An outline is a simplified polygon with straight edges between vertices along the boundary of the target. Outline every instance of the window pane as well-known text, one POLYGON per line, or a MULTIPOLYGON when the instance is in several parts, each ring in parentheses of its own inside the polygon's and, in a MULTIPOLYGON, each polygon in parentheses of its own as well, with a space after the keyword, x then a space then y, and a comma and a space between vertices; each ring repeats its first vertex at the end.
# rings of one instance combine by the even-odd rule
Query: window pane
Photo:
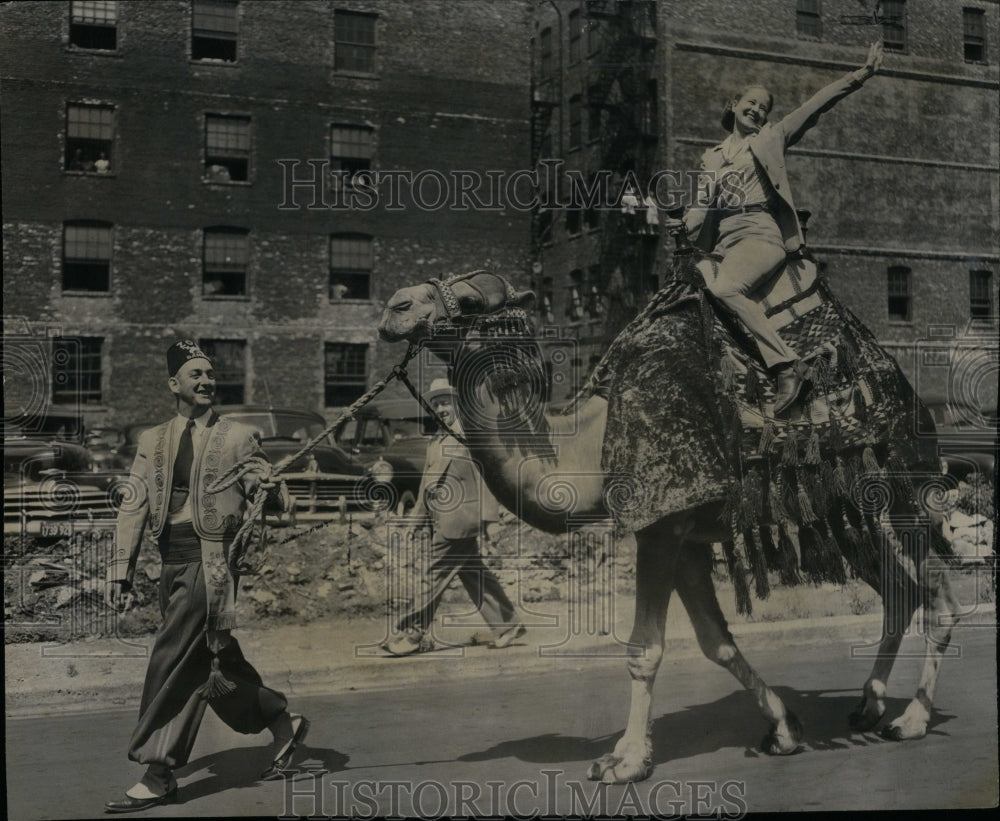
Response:
POLYGON ((117 17, 117 0, 74 0, 71 5, 71 16, 73 24, 115 25, 117 17))
POLYGON ((67 259, 109 260, 111 255, 111 231, 109 227, 92 226, 66 225, 64 231, 64 254, 67 259))
POLYGON ((335 22, 336 42, 341 43, 349 43, 369 45, 375 45, 375 16, 342 11, 335 11, 335 22))
POLYGON ((247 235, 243 233, 224 231, 214 231, 206 230, 204 238, 204 261, 206 269, 235 271, 245 269, 248 261, 248 248, 247 235))
POLYGON ((331 126, 331 156, 349 157, 370 159, 373 155, 372 132, 371 128, 351 126, 331 126))
POLYGON ((331 268, 339 268, 370 270, 373 265, 373 251, 371 237, 331 237, 330 250, 331 268))
POLYGON ((324 350, 325 406, 341 406, 349 404, 358 398, 364 393, 367 383, 367 356, 368 346, 364 344, 338 343, 326 343, 324 350))
POLYGON ((67 108, 67 137, 74 138, 108 140, 112 140, 114 108, 109 106, 81 105, 70 104, 67 108))
POLYGON ((212 361, 216 380, 216 403, 221 404, 242 404, 245 400, 246 364, 246 342, 241 340, 200 339, 199 346, 212 361))
POLYGON ((224 2, 220 0, 193 0, 193 30, 196 35, 212 37, 223 39, 235 39, 238 30, 236 3, 224 2))
POLYGON ((101 400, 101 382, 103 337, 79 337, 70 339, 53 339, 52 381, 52 402, 60 404, 72 403, 89 404, 99 404, 101 400))
POLYGON ((249 153, 250 145, 250 123, 249 118, 208 115, 206 119, 206 149, 210 154, 231 155, 245 155, 249 153))

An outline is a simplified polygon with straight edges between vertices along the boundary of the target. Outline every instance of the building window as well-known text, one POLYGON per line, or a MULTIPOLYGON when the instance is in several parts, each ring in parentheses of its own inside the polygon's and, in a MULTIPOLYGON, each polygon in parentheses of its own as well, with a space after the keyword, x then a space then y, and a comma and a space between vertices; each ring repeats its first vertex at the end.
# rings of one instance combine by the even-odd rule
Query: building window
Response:
POLYGON ((796 0, 796 29, 798 34, 806 37, 819 39, 822 33, 821 14, 821 0, 796 0))
POLYGON ((368 73, 375 73, 375 25, 376 15, 348 11, 336 10, 334 19, 335 27, 335 69, 339 71, 352 71, 368 73))
POLYGON ((225 227, 205 228, 203 248, 203 297, 221 297, 244 296, 248 295, 247 278, 248 256, 248 233, 245 229, 225 227))
POLYGON ((217 404, 241 404, 245 403, 246 365, 246 342, 242 340, 199 339, 199 347, 212 361, 216 383, 215 400, 217 404))
POLYGON ((579 9, 575 9, 569 12, 568 18, 569 40, 569 61, 570 65, 580 62, 581 58, 582 28, 582 18, 579 9))
POLYGON ((545 28, 540 33, 539 69, 540 79, 544 81, 551 78, 553 74, 553 41, 551 28, 545 28))
POLYGON ((57 404, 100 404, 102 400, 101 386, 102 380, 102 356, 103 338, 97 337, 54 338, 52 349, 52 403, 57 404))
POLYGON ((906 51, 906 27, 905 4, 904 0, 882 0, 882 8, 884 19, 882 24, 884 45, 887 50, 906 51))
POLYGON ((574 269, 569 275, 570 283, 568 287, 568 296, 566 310, 567 317, 572 321, 578 321, 583 319, 585 314, 583 293, 585 289, 583 271, 579 269, 574 269))
POLYGON ((887 290, 888 294, 888 316, 890 320, 903 321, 909 321, 911 312, 911 301, 910 288, 911 270, 904 266, 891 266, 888 270, 887 290))
POLYGON ((95 222, 74 222, 64 224, 62 278, 62 286, 64 291, 106 292, 110 291, 110 274, 112 239, 110 224, 95 222))
POLYGON ((992 272, 988 270, 970 270, 969 275, 970 307, 970 319, 975 320, 990 322, 994 319, 994 301, 992 295, 992 272))
POLYGON ((195 60, 211 60, 227 62, 235 62, 237 58, 237 36, 238 32, 237 3, 224 0, 192 0, 192 28, 191 57, 195 60))
POLYGON ((368 346, 364 344, 340 343, 326 343, 324 353, 324 402, 326 407, 342 407, 351 404, 365 392, 367 385, 367 362, 368 346))
POLYGON ((371 236, 359 234, 339 234, 330 237, 330 300, 337 301, 348 299, 367 300, 371 298, 371 278, 373 266, 373 245, 371 236))
POLYGON ((79 48, 99 50, 117 50, 117 0, 74 0, 71 4, 70 43, 79 48))
POLYGON ((71 171, 95 173, 108 173, 111 169, 114 120, 114 107, 101 105, 68 104, 66 116, 66 143, 65 170, 71 171))
POLYGON ((373 155, 373 128, 334 124, 331 128, 331 171, 336 179, 342 179, 349 185, 353 176, 358 172, 370 169, 373 155))
POLYGON ((588 266, 585 287, 584 309, 589 317, 593 319, 598 319, 604 314, 603 289, 600 264, 588 266))
POLYGON ((963 8, 963 33, 964 59, 969 62, 986 63, 986 58, 985 18, 983 9, 973 8, 963 8))
POLYGON ((582 100, 581 95, 577 94, 572 96, 569 101, 569 123, 568 146, 569 150, 580 148, 582 141, 582 100))
POLYGON ((250 166, 250 118, 242 116, 205 115, 205 170, 209 181, 214 182, 248 181, 250 166))

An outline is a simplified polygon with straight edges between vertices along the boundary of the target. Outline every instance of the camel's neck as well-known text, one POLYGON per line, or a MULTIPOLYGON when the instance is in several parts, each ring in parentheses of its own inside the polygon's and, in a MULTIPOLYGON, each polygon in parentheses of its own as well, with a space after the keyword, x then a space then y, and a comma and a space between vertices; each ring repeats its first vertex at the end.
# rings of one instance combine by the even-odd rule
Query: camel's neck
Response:
POLYGON ((600 462, 607 408, 606 400, 594 396, 567 416, 546 416, 540 400, 544 392, 543 372, 531 354, 538 351, 530 339, 526 356, 520 340, 500 337, 475 341, 470 351, 468 340, 454 362, 451 380, 457 391, 457 406, 472 457, 481 465, 486 484, 501 503, 529 524, 550 531, 564 531, 573 517, 606 516, 603 501, 604 482, 600 462))

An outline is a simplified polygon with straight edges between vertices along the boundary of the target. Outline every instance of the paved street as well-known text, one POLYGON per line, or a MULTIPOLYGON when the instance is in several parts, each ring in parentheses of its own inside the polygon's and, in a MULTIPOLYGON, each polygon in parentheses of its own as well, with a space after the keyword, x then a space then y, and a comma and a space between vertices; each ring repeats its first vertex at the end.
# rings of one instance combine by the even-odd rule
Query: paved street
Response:
MULTIPOLYGON (((489 815, 598 812, 673 815, 694 810, 727 812, 805 809, 891 809, 989 806, 997 801, 997 739, 995 631, 985 628, 958 628, 955 638, 962 655, 944 662, 930 734, 923 741, 898 744, 847 731, 846 716, 855 703, 870 662, 851 659, 848 642, 834 641, 782 647, 754 646, 749 659, 801 718, 807 731, 803 753, 787 758, 769 758, 756 750, 765 728, 750 699, 726 673, 699 657, 667 660, 657 681, 653 727, 655 773, 651 779, 632 788, 616 786, 604 790, 584 778, 590 760, 611 749, 623 727, 627 706, 628 679, 620 661, 583 659, 549 673, 429 682, 426 676, 411 685, 294 699, 313 721, 312 732, 296 761, 302 772, 290 783, 256 783, 254 777, 268 762, 267 738, 235 736, 210 715, 189 765, 179 772, 181 804, 144 813, 149 817, 321 815, 489 815)), ((103 802, 134 781, 141 768, 126 761, 124 751, 135 713, 126 711, 7 720, 8 817, 14 821, 100 816, 103 802)), ((915 687, 921 660, 901 657, 890 684, 889 714, 898 715, 915 687)), ((919 639, 908 639, 903 650, 921 652, 919 639)), ((403 659, 389 664, 421 664, 419 659, 403 659)))

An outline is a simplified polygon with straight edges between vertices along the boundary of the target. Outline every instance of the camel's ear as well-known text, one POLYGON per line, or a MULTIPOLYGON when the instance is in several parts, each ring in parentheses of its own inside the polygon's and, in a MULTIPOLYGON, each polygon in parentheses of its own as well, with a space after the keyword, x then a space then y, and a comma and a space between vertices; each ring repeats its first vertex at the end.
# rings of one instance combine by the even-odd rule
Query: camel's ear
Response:
POLYGON ((516 291, 515 289, 513 298, 509 300, 508 304, 512 306, 527 310, 531 310, 535 306, 536 300, 536 295, 532 290, 516 291))

